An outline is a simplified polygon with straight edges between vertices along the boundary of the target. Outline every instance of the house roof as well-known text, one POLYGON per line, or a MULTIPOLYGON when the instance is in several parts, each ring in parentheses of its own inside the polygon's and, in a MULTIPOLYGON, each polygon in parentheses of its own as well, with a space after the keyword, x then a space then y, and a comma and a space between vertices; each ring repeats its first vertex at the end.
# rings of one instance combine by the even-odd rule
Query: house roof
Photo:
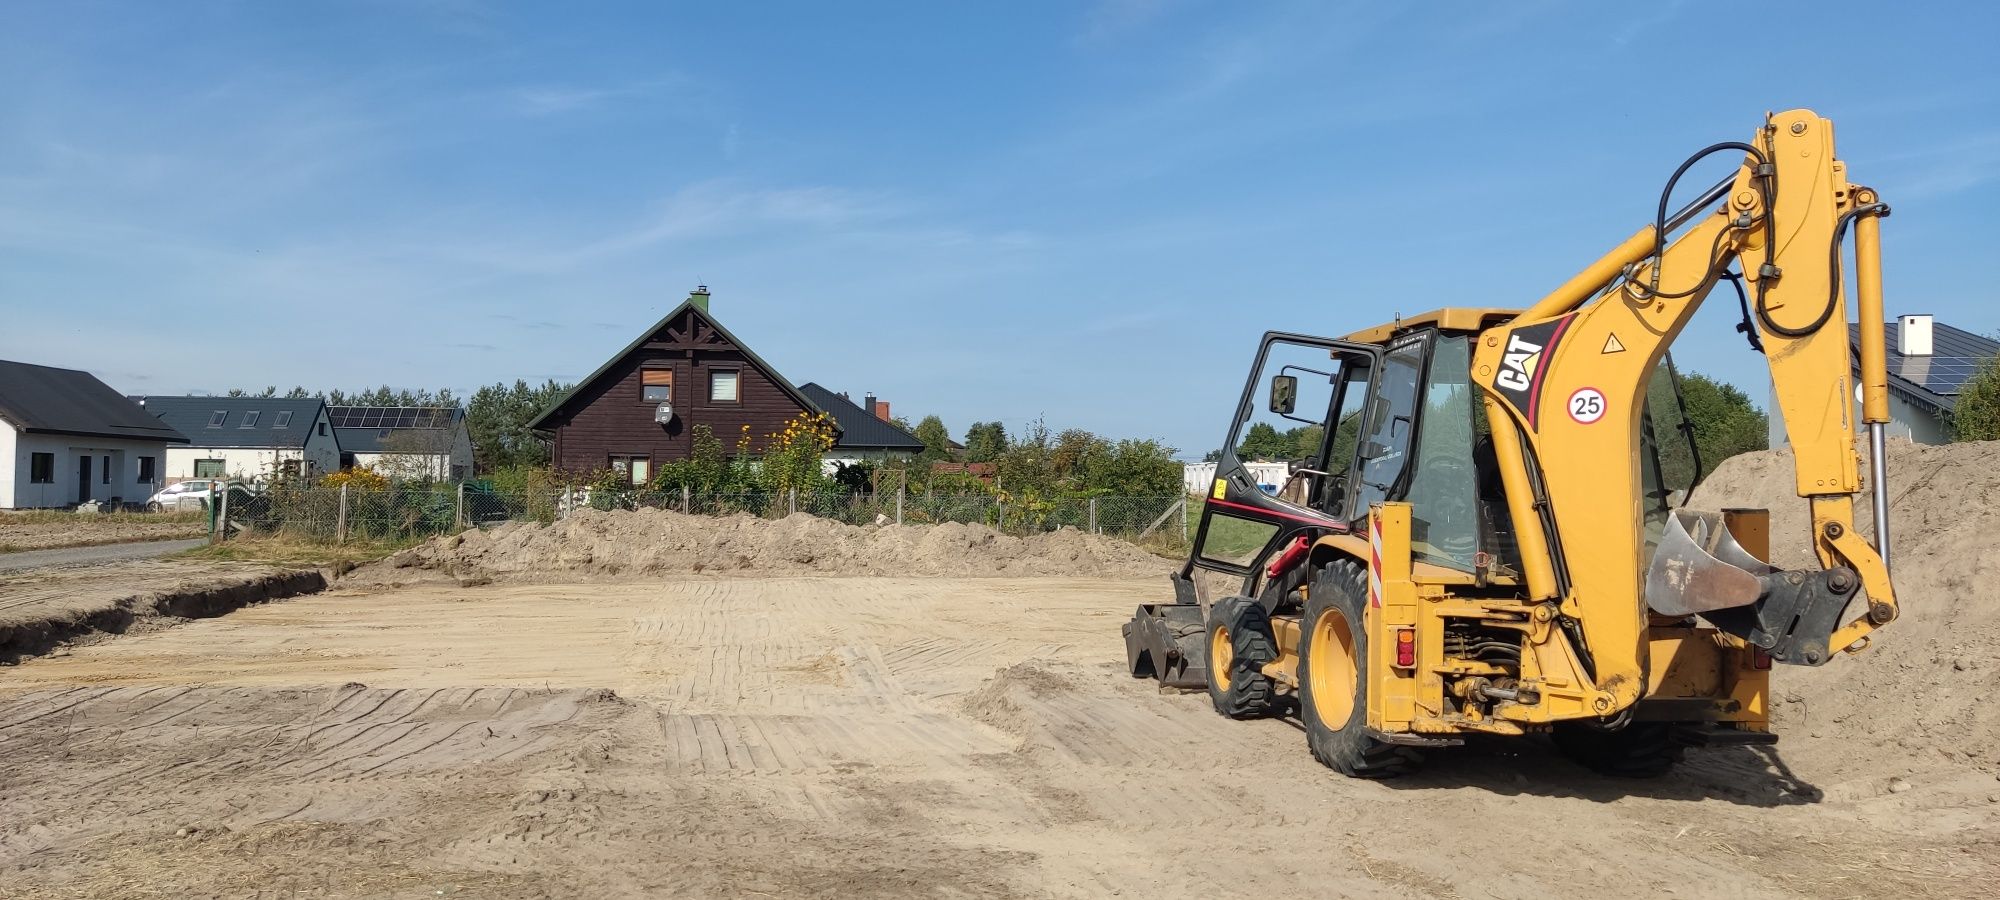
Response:
MULTIPOLYGON (((329 417, 334 426, 337 441, 343 453, 417 452, 408 447, 385 448, 382 442, 398 432, 450 430, 464 419, 464 409, 457 407, 390 407, 328 406, 329 417)), ((438 448, 437 452, 446 452, 450 448, 438 448)))
POLYGON ((138 399, 145 410, 188 437, 192 446, 207 448, 295 448, 304 446, 324 404, 319 398, 294 399, 198 396, 146 396, 138 399))
POLYGON ((0 360, 0 416, 23 432, 61 434, 187 443, 188 438, 91 374, 82 371, 0 360))
MULTIPOLYGON (((1885 324, 1886 365, 1891 391, 1920 406, 1936 411, 1951 411, 1960 391, 1984 363, 2000 355, 2000 342, 1938 322, 1933 322, 1933 355, 1905 357, 1897 351, 1900 322, 1890 321, 1885 324)), ((1860 323, 1850 323, 1850 343, 1854 350, 1855 365, 1859 366, 1860 323)))
POLYGON ((910 433, 869 413, 846 397, 815 383, 806 383, 799 389, 821 409, 833 417, 841 433, 833 449, 879 449, 921 451, 925 445, 910 433))
POLYGON ((548 420, 579 393, 595 382, 615 365, 635 351, 685 311, 690 311, 713 328, 739 352, 766 374, 774 384, 808 412, 824 412, 778 371, 706 311, 695 305, 691 297, 675 307, 636 338, 539 413, 529 425, 532 430, 544 431, 553 428, 548 420))

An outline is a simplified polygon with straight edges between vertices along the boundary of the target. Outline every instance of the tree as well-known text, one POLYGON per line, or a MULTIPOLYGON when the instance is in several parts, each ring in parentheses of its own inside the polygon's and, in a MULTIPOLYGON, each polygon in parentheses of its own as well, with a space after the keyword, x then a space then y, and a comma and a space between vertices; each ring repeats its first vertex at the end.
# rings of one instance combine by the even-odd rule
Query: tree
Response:
MULTIPOLYGON (((1699 452, 1703 477, 1724 459, 1747 451, 1767 449, 1768 444, 1768 418, 1755 408, 1746 394, 1732 385, 1695 373, 1688 373, 1681 377, 1681 391, 1689 422, 1693 425, 1696 447, 1699 452)), ((1672 435, 1655 435, 1663 445, 1677 439, 1672 435)))
POLYGON ((1297 436, 1290 431, 1281 432, 1268 422, 1256 422, 1251 425, 1236 450, 1237 457, 1244 462, 1259 460, 1280 460, 1294 458, 1298 442, 1297 436))
POLYGON ((925 446, 919 458, 926 463, 949 459, 951 455, 949 433, 941 419, 935 415, 927 415, 915 427, 914 434, 925 446))
POLYGON ((509 386, 501 382, 475 390, 467 409, 466 420, 478 467, 482 471, 519 466, 542 466, 548 464, 550 457, 548 442, 527 427, 539 413, 569 391, 570 385, 549 380, 533 388, 521 379, 509 386))
POLYGON ((1957 441, 2000 440, 2000 358, 1988 359, 1962 388, 1955 402, 1950 421, 1952 438, 1957 441))
POLYGON ((969 462, 992 462, 1009 449, 1009 439, 1001 422, 993 422, 976 422, 967 428, 965 443, 965 459, 969 462))

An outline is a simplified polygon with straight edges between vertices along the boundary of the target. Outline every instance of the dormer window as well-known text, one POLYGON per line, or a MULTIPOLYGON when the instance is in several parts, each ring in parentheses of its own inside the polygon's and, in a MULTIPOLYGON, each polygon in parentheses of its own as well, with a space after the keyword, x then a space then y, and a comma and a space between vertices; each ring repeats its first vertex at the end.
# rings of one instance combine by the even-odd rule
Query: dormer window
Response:
POLYGON ((215 410, 212 414, 207 427, 212 428, 219 428, 223 426, 225 422, 227 414, 226 410, 215 410))
POLYGON ((260 416, 260 411, 249 411, 245 415, 238 428, 247 429, 254 428, 260 416))
POLYGON ((288 428, 293 412, 289 410, 283 410, 278 412, 272 426, 275 429, 283 429, 288 428))

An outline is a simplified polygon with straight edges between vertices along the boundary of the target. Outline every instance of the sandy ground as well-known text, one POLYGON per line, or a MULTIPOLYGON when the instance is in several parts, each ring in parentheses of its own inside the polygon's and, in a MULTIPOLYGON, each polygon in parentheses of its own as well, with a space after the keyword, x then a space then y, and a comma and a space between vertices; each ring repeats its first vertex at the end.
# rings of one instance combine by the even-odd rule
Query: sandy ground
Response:
POLYGON ((338 591, 98 644, 0 672, 0 876, 10 897, 308 896, 1389 897, 1968 897, 1988 895, 2000 868, 2000 782, 1992 771, 1923 754, 1884 760, 1872 745, 1836 754, 1847 734, 1829 723, 1771 750, 1698 752, 1674 778, 1637 784, 1592 776, 1535 745, 1467 749, 1434 757, 1425 774, 1388 785, 1344 780, 1315 765, 1290 721, 1226 722, 1197 694, 1163 694, 1124 675, 1118 626, 1134 603, 1160 593, 1159 580, 804 578, 338 591))
POLYGON ((205 535, 208 529, 203 521, 169 521, 162 515, 160 521, 135 521, 130 518, 114 519, 87 514, 68 514, 56 517, 0 513, 0 553, 133 542, 194 538, 205 535))

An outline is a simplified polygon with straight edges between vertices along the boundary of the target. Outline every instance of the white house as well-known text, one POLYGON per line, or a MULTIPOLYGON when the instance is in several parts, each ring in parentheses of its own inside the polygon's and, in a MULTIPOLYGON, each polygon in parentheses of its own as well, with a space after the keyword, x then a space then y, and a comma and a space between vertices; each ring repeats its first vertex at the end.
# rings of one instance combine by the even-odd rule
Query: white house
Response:
MULTIPOLYGON (((1289 477, 1289 464, 1284 462, 1248 462, 1243 465, 1260 485, 1272 492, 1282 489, 1289 477)), ((1207 495, 1216 477, 1217 463, 1213 462, 1184 463, 1184 487, 1190 495, 1207 495)))
MULTIPOLYGON (((1935 321, 1931 315, 1904 315, 1885 324, 1886 360, 1890 421, 1884 430, 1888 437, 1907 439, 1920 444, 1943 444, 1952 441, 1946 423, 1962 389, 1984 365, 2000 355, 2000 342, 1935 321)), ((1775 397, 1769 407, 1769 440, 1772 447, 1784 446, 1788 439, 1775 397)), ((1860 344, 1859 323, 1849 323, 1851 348, 1856 367, 1855 381, 1858 386, 1860 344)), ((1854 421, 1860 422, 1861 411, 1857 395, 1854 421)))
POLYGON ((458 481, 473 474, 473 451, 462 407, 381 407, 335 406, 327 408, 340 449, 340 468, 364 467, 392 478, 423 478, 458 481))
POLYGON ((312 477, 337 470, 341 454, 324 401, 317 398, 297 399, 199 396, 150 396, 138 399, 142 407, 189 438, 190 446, 168 449, 165 476, 168 483, 193 478, 257 479, 279 474, 312 477))
POLYGON ((71 507, 91 500, 141 505, 163 485, 161 466, 170 446, 187 444, 187 438, 87 372, 0 360, 0 509, 71 507))

